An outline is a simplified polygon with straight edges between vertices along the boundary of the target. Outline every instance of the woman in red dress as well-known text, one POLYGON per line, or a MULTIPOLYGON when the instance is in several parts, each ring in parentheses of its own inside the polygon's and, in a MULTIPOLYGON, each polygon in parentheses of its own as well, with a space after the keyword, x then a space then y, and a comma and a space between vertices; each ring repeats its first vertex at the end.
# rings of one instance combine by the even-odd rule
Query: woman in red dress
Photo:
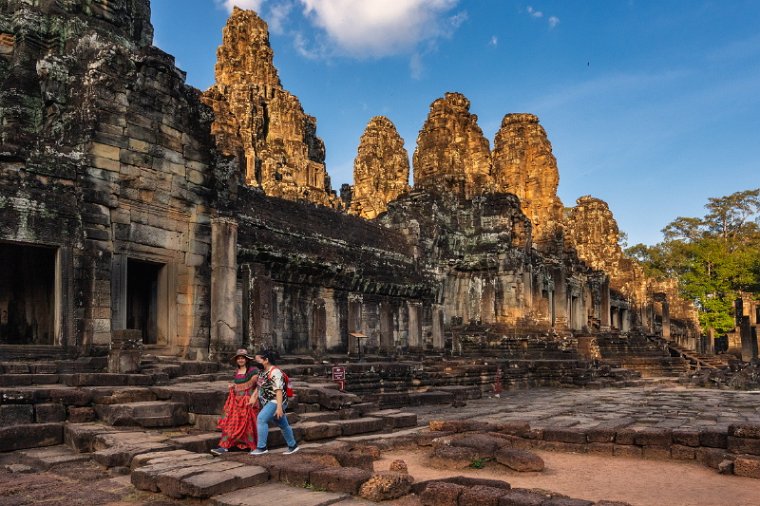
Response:
POLYGON ((256 448, 256 421, 258 409, 258 403, 252 402, 252 395, 256 388, 259 370, 253 356, 249 356, 246 349, 238 349, 232 363, 236 364, 236 373, 233 380, 229 385, 229 393, 224 408, 222 417, 218 423, 218 427, 223 432, 218 447, 211 450, 212 454, 219 455, 226 453, 232 448, 237 448, 243 450, 251 450, 256 448))

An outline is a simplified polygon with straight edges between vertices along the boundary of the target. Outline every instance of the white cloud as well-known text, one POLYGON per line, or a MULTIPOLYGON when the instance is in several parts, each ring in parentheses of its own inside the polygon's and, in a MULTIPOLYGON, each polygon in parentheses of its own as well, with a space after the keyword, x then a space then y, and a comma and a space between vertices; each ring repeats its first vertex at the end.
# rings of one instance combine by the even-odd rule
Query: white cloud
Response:
POLYGON ((532 17, 539 18, 543 17, 543 12, 535 10, 532 6, 527 6, 527 11, 532 17))
POLYGON ((223 6, 228 12, 232 12, 234 6, 236 6, 242 9, 254 10, 258 13, 260 11, 263 0, 216 0, 217 4, 223 6))
POLYGON ((410 62, 410 67, 411 77, 416 80, 421 79, 424 71, 424 65, 423 67, 422 57, 417 53, 412 55, 410 62))
POLYGON ((304 5, 304 14, 310 21, 323 30, 339 52, 358 57, 379 57, 413 51, 420 42, 432 41, 445 36, 467 19, 466 13, 460 13, 447 18, 447 14, 456 6, 459 0, 298 0, 304 5))
POLYGON ((551 16, 548 18, 548 22, 550 29, 552 29, 557 26, 560 22, 559 18, 555 16, 551 16))
POLYGON ((269 10, 267 18, 270 31, 275 34, 284 34, 285 32, 286 21, 294 6, 293 2, 283 2, 271 6, 269 10))
POLYGON ((489 45, 496 47, 498 44, 498 38, 496 35, 492 35, 490 40, 489 45))

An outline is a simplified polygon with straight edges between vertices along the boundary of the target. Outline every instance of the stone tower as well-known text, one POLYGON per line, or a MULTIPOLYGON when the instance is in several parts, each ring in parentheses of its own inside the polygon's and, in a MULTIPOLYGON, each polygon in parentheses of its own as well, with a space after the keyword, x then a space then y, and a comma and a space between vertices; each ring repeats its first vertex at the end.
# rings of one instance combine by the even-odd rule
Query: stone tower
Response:
POLYGON ((418 136, 416 149, 413 158, 415 187, 424 188, 433 188, 453 192, 467 198, 482 194, 485 189, 491 186, 491 157, 489 143, 477 123, 477 116, 469 112, 470 102, 465 96, 459 93, 446 93, 444 97, 434 101, 431 105, 429 114, 418 136))
POLYGON ((522 210, 531 221, 534 227, 534 239, 540 249, 545 242, 554 238, 561 227, 563 206, 557 195, 559 176, 556 160, 546 133, 536 116, 531 114, 507 114, 502 121, 501 127, 495 136, 493 156, 493 171, 494 181, 499 190, 515 194, 520 200, 522 210))
POLYGON ((306 201, 330 207, 339 207, 340 200, 331 189, 329 177, 324 164, 325 154, 324 142, 316 135, 316 118, 305 114, 298 98, 282 88, 273 60, 267 24, 253 12, 235 8, 223 32, 223 42, 217 51, 216 84, 204 93, 204 101, 214 109, 215 119, 212 130, 221 151, 228 156, 237 156, 241 161, 244 180, 248 185, 260 187, 268 195, 299 201, 306 201))
POLYGON ((386 211, 388 202, 395 200, 398 196, 409 191, 409 158, 402 139, 391 121, 383 116, 376 116, 370 120, 361 138, 354 164, 354 185, 350 213, 371 220, 386 211))

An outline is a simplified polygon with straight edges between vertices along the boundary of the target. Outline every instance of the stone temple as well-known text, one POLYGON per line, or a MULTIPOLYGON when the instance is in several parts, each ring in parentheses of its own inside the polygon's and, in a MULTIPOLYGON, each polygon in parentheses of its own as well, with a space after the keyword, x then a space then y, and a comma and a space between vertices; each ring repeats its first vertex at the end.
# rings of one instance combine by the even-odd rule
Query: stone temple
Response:
MULTIPOLYGON (((266 23, 253 12, 234 9, 217 53, 216 83, 203 93, 187 84, 173 57, 153 45, 149 0, 4 0, 0 5, 0 267, 0 421, 0 451, 61 443, 65 439, 80 451, 102 451, 111 444, 77 446, 77 423, 101 420, 109 424, 147 427, 202 426, 221 410, 220 397, 171 389, 180 376, 213 383, 229 375, 218 368, 237 348, 273 348, 292 358, 290 374, 303 377, 299 412, 353 408, 342 417, 359 417, 370 431, 404 426, 403 416, 373 410, 478 397, 496 382, 510 386, 609 383, 631 380, 625 371, 642 375, 685 372, 690 363, 709 368, 711 343, 701 338, 694 307, 678 297, 675 282, 655 281, 620 250, 618 225, 605 202, 587 195, 568 208, 558 198, 559 168, 546 132, 534 114, 507 113, 492 143, 484 135, 466 97, 453 91, 433 100, 411 156, 390 118, 371 117, 357 149, 353 185, 332 189, 316 119, 305 112, 298 98, 283 88, 274 61, 266 23), (324 387, 331 364, 346 364, 351 394, 324 387)), ((315 417, 302 431, 314 439, 359 433, 342 418, 325 429, 315 417)), ((108 453, 106 466, 131 466, 108 453)))
POLYGON ((153 352, 195 359, 216 357, 241 345, 270 346, 288 353, 347 352, 355 345, 349 334, 364 333, 368 352, 452 349, 452 328, 471 323, 486 325, 496 334, 552 333, 559 336, 637 330, 658 334, 696 350, 698 332, 692 310, 668 287, 651 280, 619 250, 617 225, 605 202, 586 196, 567 209, 556 195, 560 174, 546 133, 533 114, 506 114, 491 148, 462 94, 448 93, 432 102, 413 154, 413 186, 409 187, 409 156, 390 119, 372 118, 357 150, 354 185, 337 196, 324 165, 325 146, 317 134, 317 122, 280 83, 264 21, 251 11, 235 10, 225 28, 216 66, 216 84, 202 94, 186 84, 172 57, 153 46, 147 1, 5 2, 0 21, 0 140, 0 231, 2 344, 12 350, 88 354, 108 349, 128 331, 136 331, 153 352))

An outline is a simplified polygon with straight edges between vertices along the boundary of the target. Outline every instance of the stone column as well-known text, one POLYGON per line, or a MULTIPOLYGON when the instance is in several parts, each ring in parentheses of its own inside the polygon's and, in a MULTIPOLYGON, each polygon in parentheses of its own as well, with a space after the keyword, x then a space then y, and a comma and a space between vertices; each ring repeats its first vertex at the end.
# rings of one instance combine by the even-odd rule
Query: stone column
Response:
POLYGON ((435 303, 432 308, 432 338, 433 348, 436 350, 443 350, 445 341, 444 340, 443 319, 444 321, 443 307, 435 303))
POLYGON ((555 327, 563 330, 568 328, 568 294, 567 285, 563 268, 558 268, 554 270, 554 301, 553 299, 555 314, 555 327))
POLYGON ((611 310, 610 305, 610 300, 609 281, 607 280, 602 285, 600 291, 601 291, 600 312, 600 330, 603 332, 609 331, 611 325, 610 318, 610 314, 611 310))
POLYGON ((664 301, 662 304, 662 337, 665 339, 670 340, 671 334, 670 322, 669 307, 669 303, 664 301))
POLYGON ((221 217, 212 219, 211 228, 212 243, 211 260, 211 335, 210 357, 215 357, 221 350, 232 350, 241 345, 242 340, 235 310, 236 304, 237 270, 237 235, 238 225, 236 221, 230 218, 221 217))

